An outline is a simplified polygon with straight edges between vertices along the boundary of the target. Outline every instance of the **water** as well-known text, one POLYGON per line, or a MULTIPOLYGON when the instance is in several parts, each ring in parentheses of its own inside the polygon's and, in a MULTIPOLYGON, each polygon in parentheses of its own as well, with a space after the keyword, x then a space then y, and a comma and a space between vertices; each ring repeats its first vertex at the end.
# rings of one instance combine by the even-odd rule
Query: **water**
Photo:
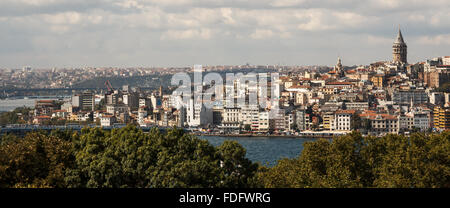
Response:
MULTIPOLYGON (((27 99, 23 98, 15 99, 10 99, 0 100, 0 112, 9 112, 14 110, 19 107, 23 107, 34 108, 36 99, 37 100, 57 100, 62 99, 59 97, 44 97, 40 98, 33 98, 27 99)), ((64 98, 64 100, 67 100, 67 98, 64 98)))
POLYGON ((12 111, 19 107, 34 107, 36 99, 11 99, 7 100, 0 100, 0 112, 7 112, 12 111))
POLYGON ((316 141, 313 139, 289 138, 285 137, 228 137, 206 136, 202 136, 199 138, 208 140, 212 145, 217 146, 221 145, 224 141, 229 140, 233 140, 239 142, 247 151, 247 158, 255 162, 259 162, 263 165, 267 165, 271 167, 277 164, 277 161, 283 158, 297 158, 300 154, 303 149, 303 144, 308 141, 316 141))

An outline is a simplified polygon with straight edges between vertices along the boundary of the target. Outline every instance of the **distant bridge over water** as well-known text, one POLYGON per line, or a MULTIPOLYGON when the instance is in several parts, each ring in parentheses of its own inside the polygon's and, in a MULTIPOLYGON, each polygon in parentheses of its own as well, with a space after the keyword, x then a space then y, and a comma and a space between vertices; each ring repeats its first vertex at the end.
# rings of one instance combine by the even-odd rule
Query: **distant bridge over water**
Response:
MULTIPOLYGON (((49 92, 58 92, 73 91, 77 91, 96 90, 102 90, 106 91, 108 89, 104 88, 16 88, 12 89, 5 89, 1 92, 7 93, 20 92, 40 92, 44 91, 49 92)), ((147 90, 155 89, 156 88, 146 87, 140 87, 140 89, 147 90)))

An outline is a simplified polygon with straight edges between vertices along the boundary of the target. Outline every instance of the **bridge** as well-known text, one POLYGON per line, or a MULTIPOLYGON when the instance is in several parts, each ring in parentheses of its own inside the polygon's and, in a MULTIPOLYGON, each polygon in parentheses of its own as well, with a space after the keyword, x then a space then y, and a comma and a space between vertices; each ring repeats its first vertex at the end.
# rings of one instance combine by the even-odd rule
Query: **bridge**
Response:
MULTIPOLYGON (((39 92, 44 91, 48 92, 71 91, 84 91, 88 90, 95 91, 104 90, 102 91, 107 91, 107 89, 103 87, 99 87, 95 88, 96 87, 91 87, 89 88, 20 88, 4 89, 3 91, 4 93, 21 92, 39 92)), ((156 88, 152 87, 140 87, 140 89, 145 90, 152 90, 156 88)))
POLYGON ((65 91, 76 91, 95 90, 102 90, 102 88, 13 88, 11 89, 4 89, 3 91, 7 93, 18 92, 35 92, 46 91, 50 92, 65 91))

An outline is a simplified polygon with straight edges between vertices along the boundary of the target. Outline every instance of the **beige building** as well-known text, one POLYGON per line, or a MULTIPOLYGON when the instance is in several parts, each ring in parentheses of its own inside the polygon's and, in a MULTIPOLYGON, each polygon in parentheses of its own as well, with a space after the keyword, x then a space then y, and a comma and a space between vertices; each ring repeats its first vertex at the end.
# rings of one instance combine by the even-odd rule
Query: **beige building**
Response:
POLYGON ((298 105, 306 105, 308 102, 308 98, 306 94, 305 93, 297 92, 295 95, 295 104, 298 105))
POLYGON ((334 118, 334 114, 330 112, 331 113, 325 113, 327 114, 323 115, 323 128, 326 130, 332 130, 332 125, 334 121, 333 122, 334 118))
POLYGON ((385 75, 379 74, 376 75, 371 78, 371 81, 375 87, 379 88, 383 88, 384 86, 385 81, 384 76, 385 75))

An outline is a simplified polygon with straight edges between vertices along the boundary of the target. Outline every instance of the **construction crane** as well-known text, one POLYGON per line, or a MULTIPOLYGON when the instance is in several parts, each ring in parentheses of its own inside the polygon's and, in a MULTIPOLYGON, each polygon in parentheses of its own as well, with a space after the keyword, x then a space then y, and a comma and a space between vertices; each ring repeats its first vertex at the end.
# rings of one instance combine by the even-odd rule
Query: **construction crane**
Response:
POLYGON ((114 89, 111 84, 109 80, 108 79, 105 83, 106 88, 107 86, 108 92, 113 92, 114 90, 114 89))

